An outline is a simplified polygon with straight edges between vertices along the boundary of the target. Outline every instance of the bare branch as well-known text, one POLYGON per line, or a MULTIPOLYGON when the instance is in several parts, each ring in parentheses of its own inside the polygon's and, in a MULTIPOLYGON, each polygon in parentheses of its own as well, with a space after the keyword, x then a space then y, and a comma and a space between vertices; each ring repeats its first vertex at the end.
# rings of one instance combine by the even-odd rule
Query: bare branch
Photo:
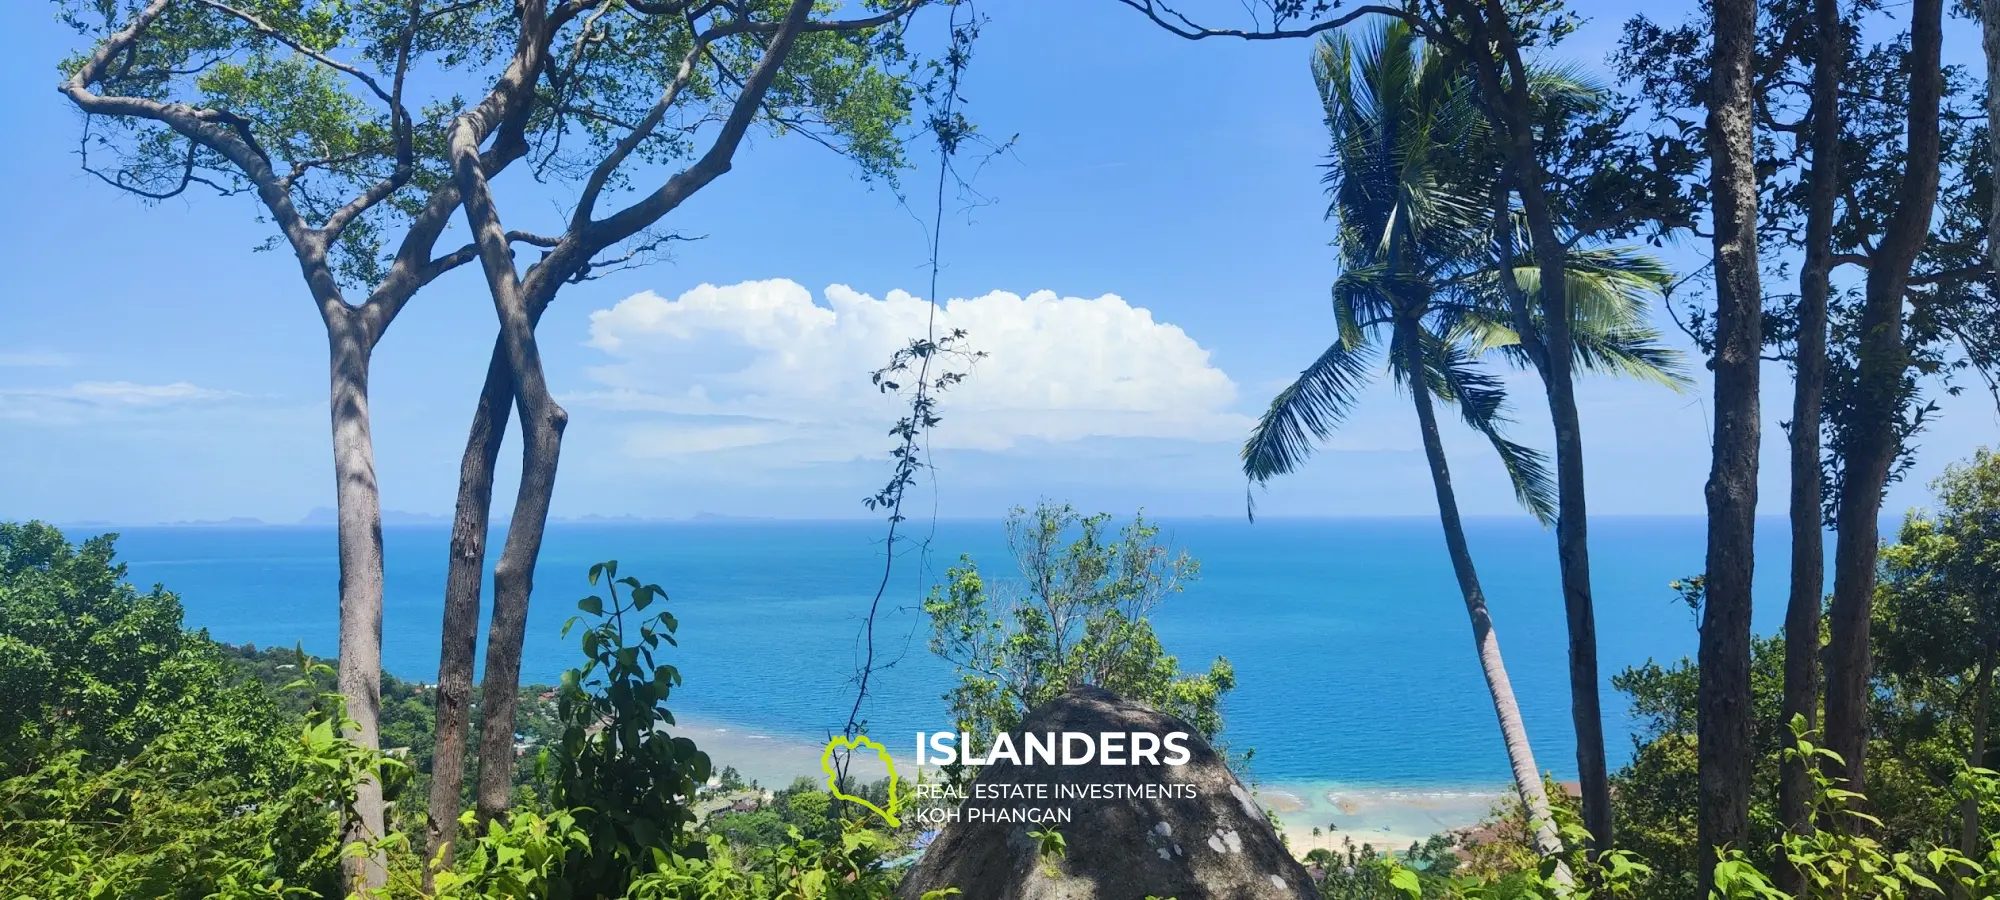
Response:
POLYGON ((192 184, 198 183, 214 188, 222 197, 240 192, 194 174, 199 144, 191 140, 179 182, 173 189, 162 192, 150 191, 125 181, 122 171, 111 177, 89 164, 88 155, 89 134, 87 129, 78 149, 83 170, 108 184, 121 190, 154 201, 169 199, 182 193, 192 184))
MULTIPOLYGON (((842 32, 864 30, 885 25, 910 14, 932 0, 906 0, 900 5, 877 15, 858 19, 823 21, 809 20, 798 25, 797 32, 842 32)), ((782 26, 782 22, 757 22, 745 19, 715 28, 701 36, 703 41, 712 41, 720 37, 748 33, 764 35, 777 33, 782 26)))
POLYGON ((352 221, 392 195, 409 181, 414 169, 413 122, 402 101, 411 48, 419 22, 422 0, 408 0, 407 19, 398 44, 396 64, 391 92, 387 98, 396 139, 396 159, 392 173, 331 214, 323 227, 327 242, 335 240, 352 221))
POLYGON ((594 168, 586 182, 571 220, 571 231, 581 231, 590 223, 602 191, 612 176, 633 151, 651 136, 693 76, 696 64, 707 48, 707 42, 697 39, 683 59, 674 78, 644 118, 631 129, 594 168))
MULTIPOLYGON (((470 242, 452 251, 429 261, 418 269, 419 287, 454 269, 478 258, 478 245, 470 242)), ((559 239, 522 231, 515 230, 505 233, 509 243, 522 243, 545 248, 553 248, 559 244, 559 239)), ((491 157, 482 155, 482 164, 491 161, 491 157)), ((451 196, 457 196, 455 187, 451 196)), ((503 161, 499 166, 507 164, 503 161)), ((675 239, 690 240, 676 237, 675 239)))
POLYGON ((1405 9, 1374 5, 1360 6, 1338 16, 1298 28, 1274 28, 1266 30, 1208 28, 1199 25, 1172 8, 1152 0, 1116 0, 1143 14, 1157 25, 1172 34, 1190 40, 1197 40, 1214 37, 1230 37, 1248 40, 1278 40, 1304 38, 1340 28, 1367 15, 1376 14, 1391 16, 1415 23, 1415 18, 1405 9))
POLYGON ((571 265, 582 265, 602 249, 630 237, 664 216, 691 195, 730 169, 733 156, 762 105, 764 97, 801 28, 809 19, 813 0, 793 0, 777 32, 744 85, 710 149, 691 166, 674 175, 652 193, 606 219, 592 222, 580 232, 572 232, 577 239, 576 254, 571 265))
POLYGON ((158 122, 231 161, 254 188, 277 225, 296 248, 316 244, 317 236, 303 222, 293 202, 273 170, 268 156, 253 138, 248 123, 232 113, 142 97, 102 95, 93 90, 114 60, 128 58, 142 33, 171 5, 171 0, 152 0, 123 28, 108 36, 58 89, 86 114, 145 119, 158 122))
MULTIPOLYGON (((557 9, 545 23, 526 20, 509 66, 481 102, 460 117, 473 119, 475 146, 493 134, 493 146, 478 156, 478 169, 489 178, 528 153, 525 131, 533 86, 557 29, 584 7, 571 3, 557 9)), ((379 336, 416 291, 445 272, 476 257, 476 246, 461 260, 458 250, 433 260, 432 250, 462 200, 456 180, 439 186, 412 221, 388 273, 363 306, 370 332, 379 336)))

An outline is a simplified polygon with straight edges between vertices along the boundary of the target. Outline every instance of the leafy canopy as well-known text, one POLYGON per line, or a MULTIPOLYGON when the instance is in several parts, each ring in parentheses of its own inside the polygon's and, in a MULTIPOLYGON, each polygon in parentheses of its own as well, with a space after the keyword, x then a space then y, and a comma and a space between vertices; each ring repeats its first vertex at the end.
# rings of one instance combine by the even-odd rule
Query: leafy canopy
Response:
POLYGON ((1044 502, 1031 511, 1017 507, 1007 516, 1006 529, 1019 578, 988 580, 969 556, 947 571, 945 580, 923 603, 932 627, 929 649, 957 667, 962 679, 945 697, 960 730, 985 739, 1018 727, 1027 711, 1081 684, 1100 687, 1183 719, 1212 742, 1222 732, 1221 700, 1236 682, 1231 664, 1219 656, 1204 673, 1183 674, 1177 658, 1164 650, 1149 619, 1152 610, 1198 575, 1199 564, 1184 551, 1176 554, 1159 540, 1159 528, 1139 516, 1112 534, 1110 514, 1081 515, 1071 507, 1044 502))

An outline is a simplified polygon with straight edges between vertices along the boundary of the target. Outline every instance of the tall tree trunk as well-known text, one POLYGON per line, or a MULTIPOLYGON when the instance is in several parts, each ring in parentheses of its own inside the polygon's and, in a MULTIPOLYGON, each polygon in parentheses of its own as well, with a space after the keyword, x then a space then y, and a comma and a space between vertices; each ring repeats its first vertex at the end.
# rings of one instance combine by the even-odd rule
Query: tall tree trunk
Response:
MULTIPOLYGON (((1967 765, 1973 767, 1984 767, 1990 726, 1992 682, 1996 663, 1996 655, 2000 655, 2000 646, 1989 640, 1979 665, 1975 683, 1975 704, 1972 726, 1972 738, 1967 757, 1967 765)), ((1962 803, 1960 851, 1969 857, 1978 859, 1981 836, 1979 806, 1976 798, 1968 798, 1962 803)))
POLYGON ((1423 357, 1414 322, 1405 322, 1398 325, 1398 350, 1403 353, 1409 373, 1413 373, 1411 389, 1449 553, 1471 623, 1475 647, 1495 711, 1518 794, 1530 815, 1536 850, 1545 857, 1562 851, 1540 771, 1536 764, 1464 534, 1431 397, 1422 384, 1423 357))
MULTIPOLYGON (((368 375, 372 344, 359 316, 336 304, 327 320, 331 370, 330 405, 336 496, 340 602, 337 680, 351 726, 344 735, 362 748, 379 749, 383 568, 379 496, 374 467, 368 405, 368 375)), ((343 831, 343 843, 369 842, 386 836, 381 783, 368 776, 356 786, 357 797, 343 831)), ((343 863, 344 880, 350 892, 368 894, 386 883, 386 862, 380 853, 347 858, 343 863)))
MULTIPOLYGON (((462 459, 450 548, 443 622, 433 773, 428 819, 424 889, 431 890, 435 872, 451 866, 461 804, 472 678, 495 466, 503 442, 514 394, 514 376, 497 338, 462 459)), ((484 103, 470 111, 463 123, 469 130, 453 129, 452 140, 469 143, 475 155, 469 162, 481 182, 528 151, 523 134, 552 36, 576 10, 565 6, 551 20, 541 3, 524 6, 513 60, 484 103), (477 157, 477 146, 487 134, 493 135, 492 162, 477 157)), ((493 658, 495 646, 513 646, 511 678, 517 680, 523 609, 509 641, 489 638, 488 657, 493 658)), ((511 682, 505 689, 506 763, 511 764, 515 687, 511 682)), ((464 183, 455 177, 453 190, 462 197, 464 183)), ((484 717, 482 733, 491 732, 491 714, 484 717)), ((488 687, 494 684, 489 662, 488 687)), ((525 603, 525 595, 508 599, 525 603)), ((486 692, 488 707, 495 698, 486 692)))
POLYGON ((511 363, 525 373, 517 398, 524 439, 522 475, 502 554, 494 569, 494 601, 482 685, 482 727, 476 808, 481 822, 504 815, 511 801, 514 736, 521 656, 534 573, 551 505, 562 434, 568 416, 547 391, 530 326, 521 316, 526 339, 512 333, 506 337, 511 363))
POLYGON ((535 322, 479 160, 475 112, 462 117, 453 130, 451 152, 454 173, 495 306, 520 417, 523 445, 522 474, 503 552, 494 572, 495 595, 482 692, 481 766, 475 807, 482 821, 504 815, 511 801, 514 723, 521 650, 534 573, 552 497, 566 415, 548 390, 534 333, 535 322))
POLYGON ((1585 825, 1597 850, 1609 850, 1614 842, 1608 766, 1604 746, 1593 598, 1590 574, 1583 447, 1573 382, 1573 349, 1566 283, 1567 248, 1559 233, 1538 150, 1535 113, 1528 72, 1502 0, 1445 0, 1445 9, 1465 27, 1474 72, 1486 110, 1500 136, 1521 201, 1540 276, 1541 334, 1523 333, 1522 341, 1544 382, 1554 432, 1558 502, 1556 534, 1567 627, 1572 720, 1585 825))
MULTIPOLYGON (((1824 391, 1828 362, 1828 319, 1833 219, 1839 191, 1839 118, 1837 92, 1845 46, 1837 0, 1813 0, 1813 29, 1817 38, 1812 87, 1807 222, 1797 315, 1795 381, 1790 438, 1789 512, 1791 535, 1790 587, 1784 626, 1783 719, 1803 718, 1810 730, 1817 728, 1820 685, 1821 613, 1825 590, 1824 545, 1821 510, 1823 479, 1820 457, 1824 391)), ((1780 822, 1788 830, 1802 835, 1812 831, 1811 777, 1806 760, 1782 761, 1780 781, 1780 822)), ((1781 866, 1776 874, 1780 887, 1795 895, 1803 889, 1802 873, 1790 866, 1781 866)))
MULTIPOLYGON (((1593 594, 1591 583, 1580 419, 1573 392, 1567 309, 1558 312, 1565 323, 1559 339, 1550 328, 1551 374, 1545 385, 1554 426, 1558 491, 1558 516, 1556 534, 1569 639, 1568 648, 1572 719, 1577 739, 1577 759, 1585 822, 1597 850, 1611 849, 1613 826, 1609 779, 1603 732, 1593 594)), ((1549 283, 1545 264, 1541 283, 1549 283)))
POLYGON ((451 868, 460 810, 481 594, 495 469, 513 403, 512 376, 503 349, 495 346, 462 460, 450 547, 445 597, 426 854, 432 864, 425 869, 427 890, 435 872, 451 868))
POLYGON ((1711 471, 1705 488, 1708 516, 1705 593, 1698 654, 1698 896, 1708 896, 1719 850, 1741 846, 1747 836, 1751 765, 1750 637, 1760 431, 1761 299, 1756 236, 1757 210, 1752 81, 1757 0, 1714 0, 1713 61, 1708 115, 1717 296, 1714 372, 1715 416, 1711 471))
POLYGON ((1879 539, 1879 514, 1888 477, 1901 446, 1898 427, 1902 382, 1910 361, 1903 339, 1903 310, 1911 269, 1927 240, 1939 186, 1942 0, 1913 0, 1912 9, 1905 176, 1897 192, 1897 203, 1868 270, 1862 315, 1855 409, 1836 513, 1835 581, 1830 614, 1830 639, 1826 707, 1826 743, 1844 762, 1835 773, 1846 789, 1864 792, 1872 652, 1869 635, 1879 539))

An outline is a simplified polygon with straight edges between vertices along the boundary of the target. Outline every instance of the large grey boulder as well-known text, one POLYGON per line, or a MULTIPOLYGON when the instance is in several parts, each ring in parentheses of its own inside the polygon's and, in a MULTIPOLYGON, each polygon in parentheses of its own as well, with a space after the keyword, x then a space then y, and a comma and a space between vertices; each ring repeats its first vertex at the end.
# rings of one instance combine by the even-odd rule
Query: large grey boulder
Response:
POLYGON ((1030 712, 1016 736, 1049 732, 1149 732, 1164 738, 1172 732, 1186 732, 1190 759, 1178 767, 1155 761, 1137 765, 996 763, 984 769, 960 807, 960 821, 946 825, 902 883, 900 895, 913 900, 928 890, 959 887, 962 900, 1143 900, 1149 896, 1182 900, 1315 900, 1317 895, 1303 867, 1291 856, 1248 791, 1219 756, 1186 723, 1095 687, 1080 687, 1030 712), (1067 855, 1043 859, 1030 833, 1051 825, 973 820, 972 808, 1009 809, 1025 806, 1069 809, 1070 822, 1052 826, 1066 838, 1067 855), (1143 796, 1114 799, 981 800, 981 784, 990 792, 1012 785, 1047 785, 1053 795, 1061 785, 1152 785, 1143 796))

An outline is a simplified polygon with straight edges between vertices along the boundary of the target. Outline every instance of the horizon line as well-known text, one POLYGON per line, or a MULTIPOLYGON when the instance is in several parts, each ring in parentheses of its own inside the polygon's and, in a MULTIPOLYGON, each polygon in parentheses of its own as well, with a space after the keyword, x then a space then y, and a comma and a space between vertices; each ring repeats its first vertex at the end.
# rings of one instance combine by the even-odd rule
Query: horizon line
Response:
MULTIPOLYGON (((644 525, 724 525, 818 523, 860 523, 884 521, 874 516, 780 516, 700 513, 678 517, 591 513, 573 516, 550 516, 547 525, 639 526, 644 525)), ((244 516, 226 518, 144 522, 91 519, 54 520, 0 516, 0 521, 17 522, 41 521, 61 529, 92 528, 281 529, 332 530, 336 522, 307 519, 291 521, 272 521, 244 516)), ((1381 513, 1339 514, 1270 514, 1257 516, 1256 521, 1334 521, 1435 520, 1435 513, 1381 513)), ((450 515, 385 511, 382 528, 449 528, 454 522, 450 515)), ((1707 514, 1698 512, 1594 513, 1593 520, 1664 519, 1704 519, 1707 514)), ((1196 513, 1147 516, 1158 522, 1237 519, 1253 524, 1243 514, 1196 513)), ((984 523, 1005 521, 1006 516, 996 515, 930 516, 921 521, 984 523)), ((1464 520, 1487 520, 1534 521, 1525 513, 1463 515, 1464 520)), ((1788 520, 1785 512, 1757 514, 1757 520, 1788 520)), ((498 530, 510 525, 510 518, 494 518, 489 528, 498 530)))

